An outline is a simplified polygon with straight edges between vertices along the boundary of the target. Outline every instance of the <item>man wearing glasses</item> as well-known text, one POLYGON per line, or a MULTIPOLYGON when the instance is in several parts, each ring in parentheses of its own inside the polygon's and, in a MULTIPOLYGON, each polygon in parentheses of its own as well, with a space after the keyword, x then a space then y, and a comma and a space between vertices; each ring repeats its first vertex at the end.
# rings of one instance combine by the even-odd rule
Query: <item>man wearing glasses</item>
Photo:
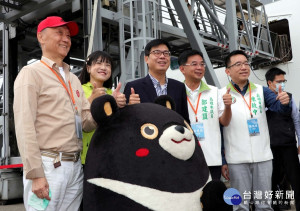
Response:
POLYGON ((219 122, 226 127, 229 124, 231 116, 231 110, 232 98, 228 91, 224 94, 223 99, 225 105, 225 109, 222 117, 219 118, 218 111, 218 88, 207 84, 202 79, 205 73, 205 66, 202 53, 196 50, 186 50, 178 57, 178 62, 180 66, 180 70, 183 74, 185 78, 185 84, 187 92, 187 103, 191 125, 197 137, 202 149, 213 180, 220 180, 221 174, 222 159, 221 154, 221 136, 219 122))
POLYGON ((157 97, 161 95, 168 95, 172 97, 175 102, 176 106, 176 110, 185 120, 189 122, 189 117, 188 110, 186 102, 186 92, 184 84, 176 80, 170 79, 166 77, 166 72, 169 67, 170 63, 170 56, 171 56, 169 44, 164 40, 160 39, 156 39, 149 42, 145 47, 145 56, 144 58, 149 70, 149 73, 146 77, 127 83, 124 90, 124 93, 129 104, 141 103, 150 102, 154 102, 157 97))
MULTIPOLYGON (((265 108, 275 112, 288 112, 290 109, 289 103, 290 99, 287 93, 282 91, 281 86, 277 95, 269 89, 260 85, 249 82, 250 69, 250 65, 248 61, 247 56, 243 51, 237 50, 230 53, 225 59, 226 72, 231 78, 230 84, 220 90, 220 96, 224 95, 230 87, 230 92, 234 102, 231 106, 232 116, 229 125, 223 128, 225 152, 225 157, 228 165, 222 165, 222 174, 226 179, 230 179, 231 187, 237 189, 242 197, 242 202, 238 205, 234 205, 234 210, 249 210, 249 201, 253 198, 256 210, 272 210, 271 203, 272 198, 269 192, 271 191, 272 163, 273 156, 270 147, 270 140, 266 115, 265 108)), ((225 106, 221 101, 220 115, 222 114, 225 106)))
MULTIPOLYGON (((300 168, 298 156, 300 150, 299 141, 298 144, 298 150, 295 143, 297 143, 295 133, 296 132, 297 136, 300 141, 300 131, 299 112, 297 107, 290 93, 288 93, 291 99, 292 111, 284 114, 278 113, 268 110, 266 112, 268 122, 271 146, 271 149, 274 157, 273 162, 272 187, 273 192, 278 191, 277 186, 283 182, 285 176, 287 180, 291 185, 294 192, 294 196, 296 204, 296 209, 300 211, 300 168)), ((280 85, 283 92, 286 82, 285 77, 286 73, 282 70, 278 68, 271 68, 265 75, 268 86, 275 94, 278 94, 280 85)), ((274 210, 279 210, 279 205, 274 206, 274 210)), ((284 189, 284 194, 285 196, 286 191, 284 189)))

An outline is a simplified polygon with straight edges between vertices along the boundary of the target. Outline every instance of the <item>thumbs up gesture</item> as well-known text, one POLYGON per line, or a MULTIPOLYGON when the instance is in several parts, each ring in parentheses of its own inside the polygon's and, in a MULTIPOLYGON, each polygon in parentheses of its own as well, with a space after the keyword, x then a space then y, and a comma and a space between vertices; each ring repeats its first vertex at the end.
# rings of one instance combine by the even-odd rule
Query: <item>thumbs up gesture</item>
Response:
POLYGON ((232 97, 230 93, 231 88, 228 88, 226 92, 223 96, 223 100, 225 107, 230 107, 232 103, 232 97))
POLYGON ((120 92, 120 90, 122 85, 123 84, 119 83, 116 88, 113 92, 112 94, 115 99, 117 103, 118 107, 123 108, 126 104, 126 98, 124 94, 120 92))
POLYGON ((101 96, 106 94, 106 88, 102 87, 100 87, 98 88, 96 83, 95 82, 91 83, 93 84, 93 90, 91 95, 88 99, 88 100, 90 103, 91 104, 94 99, 101 96))
POLYGON ((131 88, 131 92, 129 100, 129 104, 136 104, 140 103, 140 99, 139 94, 135 94, 135 92, 134 88, 131 88))
POLYGON ((285 105, 289 104, 290 100, 290 98, 288 94, 286 92, 282 91, 282 88, 280 84, 278 90, 278 96, 277 94, 276 100, 278 100, 282 103, 281 104, 285 105))

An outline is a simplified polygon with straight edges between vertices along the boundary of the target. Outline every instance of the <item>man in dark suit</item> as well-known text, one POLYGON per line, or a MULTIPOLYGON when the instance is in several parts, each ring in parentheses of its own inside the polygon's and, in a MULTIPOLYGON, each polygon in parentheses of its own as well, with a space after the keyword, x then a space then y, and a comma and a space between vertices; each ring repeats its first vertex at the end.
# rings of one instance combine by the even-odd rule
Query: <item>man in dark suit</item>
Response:
MULTIPOLYGON (((300 138, 300 132, 299 111, 294 100, 291 93, 288 93, 291 99, 291 103, 292 111, 285 113, 277 113, 267 109, 266 113, 270 137, 271 148, 273 155, 273 162, 272 185, 273 193, 281 191, 283 193, 282 197, 276 197, 276 194, 273 194, 273 202, 277 202, 277 204, 273 203, 273 207, 274 211, 283 210, 284 205, 288 207, 290 199, 287 192, 292 192, 289 187, 288 189, 281 185, 285 185, 288 187, 285 183, 290 183, 293 191, 296 206, 296 210, 300 210, 300 169, 298 157, 300 153, 300 146, 299 142, 300 138), (298 146, 297 148, 296 134, 298 139, 298 146), (281 205, 279 201, 283 202, 281 205)), ((283 92, 287 81, 285 78, 286 72, 276 67, 272 67, 265 75, 265 76, 269 89, 277 95, 279 92, 279 86, 283 92)))
POLYGON ((170 79, 166 77, 166 72, 170 64, 170 47, 168 43, 164 40, 160 39, 156 39, 151 41, 146 45, 145 50, 145 61, 147 64, 149 70, 149 74, 146 77, 127 83, 124 90, 124 93, 129 104, 150 102, 154 102, 157 97, 161 95, 167 95, 171 96, 174 100, 176 104, 176 111, 186 119, 189 123, 189 117, 186 98, 187 100, 186 92, 184 84, 176 80, 170 79))

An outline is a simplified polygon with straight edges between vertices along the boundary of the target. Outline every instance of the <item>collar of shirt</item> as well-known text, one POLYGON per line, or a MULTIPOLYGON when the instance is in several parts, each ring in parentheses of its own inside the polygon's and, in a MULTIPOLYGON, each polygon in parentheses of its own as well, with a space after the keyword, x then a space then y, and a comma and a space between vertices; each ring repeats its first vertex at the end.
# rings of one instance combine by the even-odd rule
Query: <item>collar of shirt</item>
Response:
POLYGON ((193 103, 194 102, 198 96, 201 84, 201 81, 199 85, 193 92, 185 83, 187 94, 187 95, 190 99, 193 103))
MULTIPOLYGON (((44 56, 42 56, 41 60, 45 62, 47 64, 54 70, 59 73, 60 73, 59 68, 59 66, 53 61, 44 56)), ((70 68, 71 67, 67 64, 63 62, 63 69, 65 73, 65 75, 68 75, 70 68)))
POLYGON ((165 77, 166 81, 164 85, 160 85, 160 82, 149 73, 149 75, 156 91, 157 95, 158 96, 163 95, 167 95, 167 89, 168 81, 167 77, 165 77))
MULTIPOLYGON (((203 80, 201 80, 199 86, 194 92, 195 92, 194 95, 196 94, 196 90, 198 93, 201 93, 205 91, 207 91, 211 89, 203 80)), ((189 87, 186 86, 187 89, 185 89, 190 91, 188 92, 189 91, 185 92, 188 94, 186 95, 190 97, 192 92, 190 88, 189 90, 189 87)), ((185 84, 185 81, 184 82, 185 84)))
POLYGON ((91 82, 86 82, 88 83, 84 84, 85 85, 88 87, 89 87, 90 90, 93 90, 93 86, 91 82))
POLYGON ((63 69, 63 67, 59 67, 59 71, 65 82, 66 82, 65 73, 63 69))
POLYGON ((246 93, 249 85, 249 81, 248 79, 247 83, 243 88, 243 90, 241 90, 239 86, 231 80, 231 82, 236 89, 244 96, 246 93))

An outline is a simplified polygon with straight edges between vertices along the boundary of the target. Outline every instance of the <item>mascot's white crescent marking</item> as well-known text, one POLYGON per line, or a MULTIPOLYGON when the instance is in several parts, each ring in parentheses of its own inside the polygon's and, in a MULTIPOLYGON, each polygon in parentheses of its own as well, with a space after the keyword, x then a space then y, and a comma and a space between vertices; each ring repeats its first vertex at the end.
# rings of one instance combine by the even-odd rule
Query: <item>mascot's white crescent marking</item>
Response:
POLYGON ((102 178, 95 178, 87 180, 87 181, 98 186, 108 189, 117 193, 123 195, 144 206, 150 209, 160 211, 158 210, 169 211, 181 211, 185 210, 194 211, 201 211, 202 209, 200 203, 200 195, 202 188, 194 192, 188 193, 176 193, 166 192, 150 188, 114 180, 102 178))

